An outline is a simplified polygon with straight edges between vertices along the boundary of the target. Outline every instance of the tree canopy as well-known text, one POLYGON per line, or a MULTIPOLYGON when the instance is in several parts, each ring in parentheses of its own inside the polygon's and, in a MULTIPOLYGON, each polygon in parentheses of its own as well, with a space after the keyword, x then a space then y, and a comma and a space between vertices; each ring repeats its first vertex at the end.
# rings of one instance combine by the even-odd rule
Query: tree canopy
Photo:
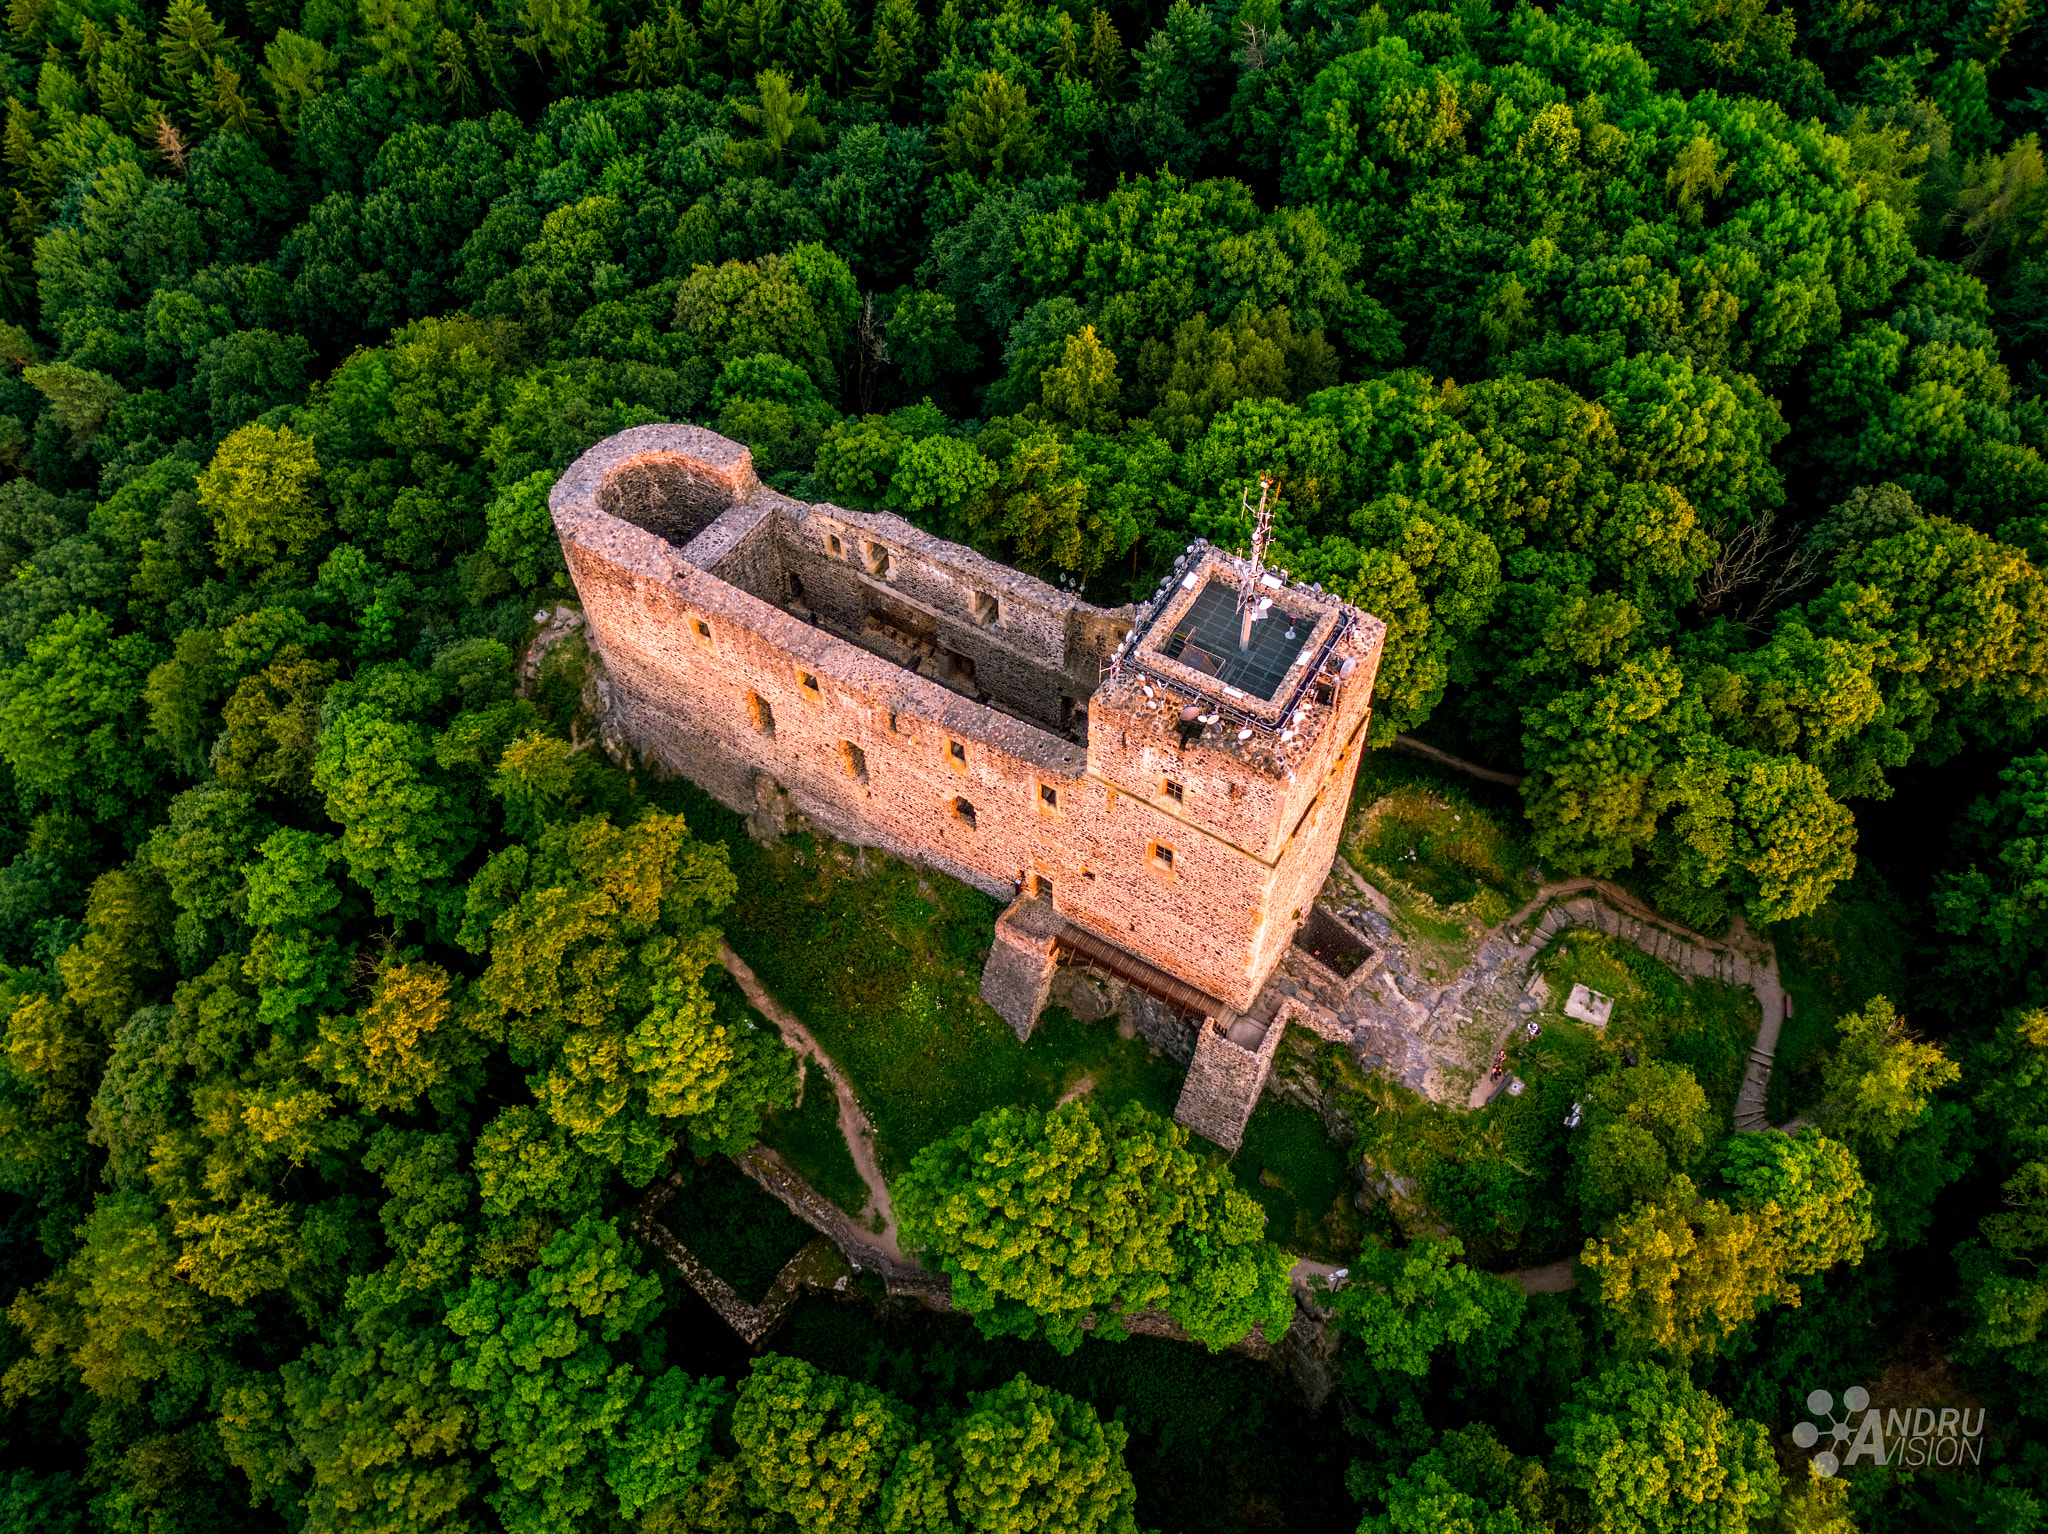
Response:
MULTIPOLYGON (((0 1304, 0 1522, 64 1531, 1136 1528, 1322 1525, 1340 1479, 1371 1529, 2024 1527, 2048 1498, 2026 1430, 2047 1364, 2042 1073, 2048 850, 2048 27, 2024 0, 1619 5, 783 0, 16 4, 0 57, 0 1304), (1733 947, 1769 943, 1783 994, 1764 1133, 1730 1133, 1757 1021, 1744 1001, 1643 962, 1643 1003, 1606 1038, 1551 1028, 1515 1096, 1470 1113, 1370 1039, 1278 1081, 1296 1115, 1230 1160, 1127 1101, 962 1106, 893 1189, 903 1238, 949 1277, 988 1370, 961 1372, 952 1342, 905 1341, 870 1272, 810 1307, 877 1330, 842 1348, 796 1325, 752 1373, 712 1363, 636 1205, 820 1108, 790 1050, 743 1015, 711 966, 749 897, 747 844, 700 791, 605 745, 587 646, 531 657, 536 611, 575 605, 547 498, 579 453, 627 427, 687 420, 732 436, 776 492, 901 517, 1113 610, 1153 592, 1194 537, 1243 550, 1247 486, 1274 482, 1272 563, 1386 622, 1364 750, 1382 786, 1403 735, 1492 773, 1431 779, 1473 867, 1391 910, 1411 952, 1520 909, 1536 879, 1598 878, 1733 947), (1814 1389, 1872 1385, 1906 1355, 1940 1358, 1999 1427, 2002 1457, 1957 1476, 1778 1480, 1767 1450, 1814 1389), (1335 1404, 1294 1418, 1235 1347, 1291 1322, 1298 1292, 1329 1306, 1334 1355, 1289 1353, 1335 1404), (1091 1344, 1151 1309, 1206 1346, 1166 1368, 1091 1344), (1253 1439, 1299 1451, 1299 1503, 1252 1490, 1223 1446, 1253 1439), (1344 1281, 1291 1288, 1306 1253, 1344 1281)), ((980 917, 939 935, 962 982, 988 933, 980 917)))
POLYGON ((1276 1339, 1292 1312, 1286 1262, 1264 1235, 1264 1213, 1254 1201, 1204 1163, 1189 1146, 1187 1132, 1132 1103, 1113 1115, 1084 1099, 1052 1110, 995 1109, 921 1152, 894 1192, 905 1242, 933 1257, 953 1279, 954 1302, 989 1335, 1043 1335, 1064 1352, 1079 1345, 1086 1331, 1113 1338, 1133 1312, 1160 1308, 1213 1350, 1239 1340, 1259 1326, 1276 1339))

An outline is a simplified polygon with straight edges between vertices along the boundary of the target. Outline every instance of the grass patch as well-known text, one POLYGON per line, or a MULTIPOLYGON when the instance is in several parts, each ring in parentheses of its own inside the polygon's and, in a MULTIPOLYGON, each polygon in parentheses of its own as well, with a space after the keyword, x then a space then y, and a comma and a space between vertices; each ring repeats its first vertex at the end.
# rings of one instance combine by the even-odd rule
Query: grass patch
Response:
POLYGON ((802 1102, 794 1109, 772 1114, 760 1137, 762 1143, 777 1151, 820 1193, 849 1215, 858 1219, 868 1205, 868 1191, 849 1150, 838 1120, 838 1099, 829 1080, 815 1063, 806 1061, 802 1102))
POLYGON ((1363 1221, 1351 1203, 1358 1186, 1350 1174, 1348 1152, 1331 1140, 1319 1116, 1302 1107, 1267 1094, 1256 1107, 1231 1166, 1239 1185, 1266 1209, 1268 1237, 1289 1252, 1328 1261, 1341 1261, 1355 1253, 1363 1232, 1363 1221))
POLYGON ((1509 894, 1532 861, 1522 843, 1460 787, 1435 776, 1426 776, 1386 753, 1375 753, 1360 775, 1365 804, 1378 807, 1369 824, 1361 828, 1356 847, 1361 858, 1443 909, 1468 903, 1484 892, 1509 894))
POLYGON ((1352 867, 1389 898, 1402 934, 1413 943, 1444 951, 1444 960, 1456 967, 1480 932, 1505 918, 1526 901, 1534 887, 1528 878, 1536 859, 1521 835, 1520 803, 1511 792, 1477 784, 1411 755, 1385 750, 1369 753, 1359 769, 1352 821, 1341 850, 1352 867))
POLYGON ((1609 1048, 1635 1047, 1642 1056, 1686 1065, 1723 1119, 1731 1122, 1749 1051, 1756 1039, 1760 1017, 1754 993, 1746 987, 1705 979, 1689 980, 1622 940, 1589 929, 1571 929, 1560 935, 1538 960, 1552 994, 1543 1022, 1547 1030, 1565 1023, 1561 1010, 1575 982, 1615 998, 1615 1011, 1605 1032, 1609 1048))
POLYGON ((1781 1025, 1767 1097, 1767 1110, 1773 1123, 1782 1123, 1816 1104, 1839 1017, 1860 1010, 1876 995, 1901 998, 1906 986, 1905 958, 1910 937, 1902 904, 1877 875, 1864 868, 1817 911, 1806 917, 1775 925, 1767 933, 1777 948, 1782 983, 1793 1004, 1793 1015, 1781 1025))
POLYGON ((1012 1105, 1048 1109, 1085 1078, 1093 1083, 1087 1095, 1111 1109, 1136 1100, 1162 1116, 1171 1116, 1185 1075, 1179 1064, 1154 1055, 1142 1041, 1121 1039, 1112 1021, 1084 1024, 1058 1008, 1046 1009, 1030 1042, 1023 1043, 977 999, 967 1016, 917 1010, 914 994, 894 1010, 861 1020, 804 1018, 847 1076, 876 1130, 877 1154, 886 1177, 903 1171, 918 1151, 990 1109, 1012 1105))
POLYGON ((696 836, 726 841, 741 893, 721 920, 727 939, 773 995, 808 1027, 848 1080, 875 1130, 877 1156, 885 1176, 899 1175, 917 1151, 994 1106, 1050 1106, 1085 1077, 1093 1080, 1090 1096, 1112 1108, 1133 1100, 1170 1115, 1185 1072, 1137 1040, 1120 1038, 1113 1021, 1085 1024, 1049 1008, 1029 1043, 1023 1044, 978 996, 979 978, 1000 905, 968 886, 877 853, 802 834, 764 847, 746 837, 742 820, 687 783, 663 784, 664 799, 685 812, 696 836))
POLYGON ((758 1303, 782 1268, 813 1235, 812 1229, 735 1167, 727 1157, 714 1157, 701 1164, 685 1163, 686 1185, 661 1209, 660 1218, 684 1245, 721 1277, 747 1303, 758 1303))

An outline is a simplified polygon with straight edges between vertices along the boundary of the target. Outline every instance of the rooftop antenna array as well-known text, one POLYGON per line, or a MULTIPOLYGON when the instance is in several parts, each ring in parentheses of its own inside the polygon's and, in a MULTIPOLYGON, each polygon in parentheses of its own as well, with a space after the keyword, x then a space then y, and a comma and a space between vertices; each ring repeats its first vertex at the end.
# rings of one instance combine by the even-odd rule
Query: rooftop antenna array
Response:
MULTIPOLYGON (((1332 694, 1357 663, 1348 659, 1333 671, 1326 666, 1331 651, 1354 627, 1347 613, 1321 645, 1274 720, 1231 704, 1225 697, 1201 696, 1178 709, 1177 726, 1184 731, 1183 749, 1197 733, 1190 725, 1223 726, 1226 732, 1234 728, 1240 743, 1260 735, 1292 782, 1295 752, 1289 748, 1299 737, 1310 710, 1309 692, 1319 684, 1330 686, 1332 694)), ((1140 601, 1133 625, 1123 633, 1100 670, 1105 682, 1120 682, 1129 668, 1144 689, 1149 709, 1181 704, 1180 684, 1151 674, 1135 652, 1177 589, 1194 584, 1190 566, 1198 564, 1207 541, 1196 539, 1174 563, 1172 572, 1161 579, 1153 596, 1140 601)), ((1250 559, 1231 559, 1242 578, 1237 606, 1245 615, 1241 643, 1248 643, 1250 623, 1265 615, 1272 599, 1256 595, 1266 575, 1265 558, 1270 546, 1272 505, 1279 483, 1269 476, 1260 476, 1260 502, 1254 508, 1247 490, 1241 493, 1241 505, 1254 524, 1250 559)), ((1306 588, 1321 594, 1320 585, 1306 588)))
POLYGON ((1256 509, 1252 506, 1248 489, 1241 493, 1241 507, 1253 522, 1249 563, 1244 569, 1237 605, 1242 616, 1240 650, 1249 650, 1252 623, 1263 615, 1264 608, 1270 606, 1270 599, 1258 597, 1257 589, 1264 567, 1264 558, 1271 538, 1271 493, 1274 481, 1262 474, 1258 480, 1260 495, 1256 509))

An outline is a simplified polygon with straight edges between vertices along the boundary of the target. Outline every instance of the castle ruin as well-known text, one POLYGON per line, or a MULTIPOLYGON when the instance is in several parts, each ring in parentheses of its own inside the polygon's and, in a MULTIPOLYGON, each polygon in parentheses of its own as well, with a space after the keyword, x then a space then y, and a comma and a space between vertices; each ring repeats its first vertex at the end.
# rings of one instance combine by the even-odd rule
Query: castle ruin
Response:
POLYGON ((1385 625, 1375 617, 1207 545, 1195 545, 1151 599, 1108 611, 890 516, 798 502, 759 484, 747 448, 697 426, 653 425, 622 432, 587 451, 554 485, 549 506, 612 696, 609 724, 633 746, 774 831, 795 811, 835 838, 881 848, 1013 901, 998 923, 981 994, 1026 1039, 1061 964, 1088 966, 1149 999, 1147 1037, 1191 1066, 1177 1119, 1234 1150, 1266 1076, 1281 1027, 1244 1016, 1320 890, 1334 858, 1361 752, 1385 625))

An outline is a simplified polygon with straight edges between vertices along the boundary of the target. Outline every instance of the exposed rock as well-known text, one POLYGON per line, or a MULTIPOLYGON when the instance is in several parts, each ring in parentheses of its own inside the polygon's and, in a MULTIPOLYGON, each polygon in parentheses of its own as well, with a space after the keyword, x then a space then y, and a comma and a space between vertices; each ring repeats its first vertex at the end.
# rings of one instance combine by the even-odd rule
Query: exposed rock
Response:
POLYGON ((1053 980, 1048 998, 1049 1004, 1059 1006, 1080 1021, 1093 1022, 1109 1017, 1118 1009, 1109 984, 1087 970, 1071 967, 1060 968, 1053 980))

